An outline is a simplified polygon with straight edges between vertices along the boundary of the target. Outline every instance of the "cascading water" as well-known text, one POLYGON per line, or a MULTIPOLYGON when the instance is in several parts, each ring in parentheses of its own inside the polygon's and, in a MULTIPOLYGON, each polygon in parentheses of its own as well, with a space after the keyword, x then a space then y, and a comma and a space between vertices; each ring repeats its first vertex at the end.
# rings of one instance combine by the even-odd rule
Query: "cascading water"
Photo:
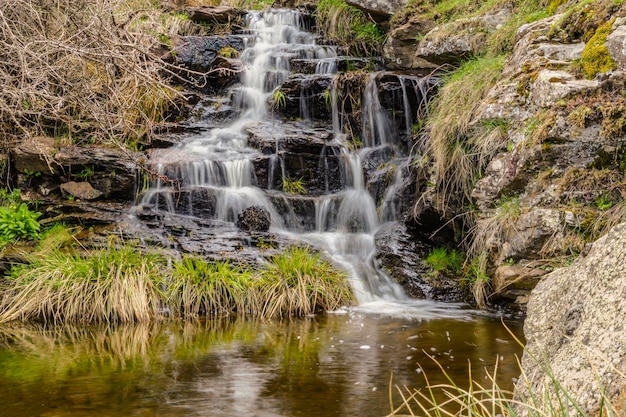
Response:
MULTIPOLYGON (((358 150, 349 150, 343 132, 343 117, 337 103, 337 55, 334 47, 316 45, 314 36, 301 28, 299 11, 270 9, 263 12, 250 12, 248 19, 251 36, 241 58, 247 65, 240 82, 231 92, 240 115, 230 126, 213 129, 191 138, 174 148, 155 153, 152 157, 159 177, 175 180, 179 188, 159 179, 145 195, 142 204, 170 212, 176 212, 176 198, 180 198, 181 187, 189 198, 203 197, 214 219, 232 223, 240 211, 249 206, 263 206, 271 213, 272 232, 308 243, 326 252, 331 259, 348 271, 360 308, 419 317, 460 316, 460 311, 429 301, 409 300, 399 285, 375 265, 375 234, 382 220, 396 221, 393 205, 394 186, 387 190, 380 215, 375 200, 367 189, 362 160, 380 147, 395 146, 398 137, 386 112, 379 100, 375 74, 371 76, 364 90, 362 119, 363 147, 358 150), (286 218, 296 216, 292 207, 289 216, 281 215, 273 203, 280 192, 273 185, 278 176, 286 177, 284 162, 279 154, 279 139, 283 133, 282 122, 269 113, 267 103, 290 75, 290 62, 295 59, 316 60, 315 72, 332 78, 327 93, 330 98, 332 123, 328 120, 326 128, 332 138, 323 148, 319 163, 325 175, 321 195, 313 196, 315 209, 314 226, 308 228, 296 227, 297 222, 286 218), (248 129, 263 123, 269 124, 276 139, 275 148, 269 157, 267 186, 261 189, 255 176, 254 163, 260 152, 248 145, 248 129), (343 162, 344 189, 332 191, 328 174, 326 153, 343 162)), ((302 83, 301 116, 310 117, 308 106, 309 93, 303 94, 308 84, 302 83)), ((403 103, 408 106, 406 85, 402 79, 403 103)), ((410 129, 411 116, 406 116, 405 129, 410 129)), ((401 182, 400 172, 393 184, 401 182)), ((194 212, 188 210, 185 214, 195 216, 194 212)), ((289 202, 284 195, 281 201, 289 202)))

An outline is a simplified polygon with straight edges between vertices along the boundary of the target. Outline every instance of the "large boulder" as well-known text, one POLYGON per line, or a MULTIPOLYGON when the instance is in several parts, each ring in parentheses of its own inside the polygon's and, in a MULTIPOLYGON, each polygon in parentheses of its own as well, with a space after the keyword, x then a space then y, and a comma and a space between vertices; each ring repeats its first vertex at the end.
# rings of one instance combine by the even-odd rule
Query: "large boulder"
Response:
POLYGON ((521 378, 516 387, 518 398, 528 398, 530 392, 540 396, 539 405, 546 395, 552 407, 559 410, 568 400, 559 389, 564 389, 586 415, 599 415, 604 395, 620 416, 626 408, 626 267, 626 222, 612 229, 607 235, 595 242, 586 256, 579 257, 570 267, 556 270, 543 279, 532 292, 528 307, 528 313, 524 330, 527 342, 522 361, 525 378, 521 378))
POLYGON ((252 232, 266 232, 270 229, 271 219, 269 211, 263 207, 259 206, 251 206, 241 211, 238 215, 237 226, 240 230, 252 232))

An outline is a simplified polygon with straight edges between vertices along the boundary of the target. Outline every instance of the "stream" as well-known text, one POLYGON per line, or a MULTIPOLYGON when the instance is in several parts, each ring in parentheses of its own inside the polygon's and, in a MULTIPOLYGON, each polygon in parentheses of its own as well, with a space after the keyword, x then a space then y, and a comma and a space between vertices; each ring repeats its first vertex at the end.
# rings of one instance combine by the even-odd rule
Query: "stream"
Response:
POLYGON ((334 46, 318 45, 316 37, 303 26, 299 11, 269 10, 249 13, 244 48, 239 58, 245 70, 227 95, 201 103, 200 117, 177 146, 153 151, 148 162, 158 176, 129 215, 135 227, 153 231, 152 240, 162 239, 161 244, 211 257, 264 258, 235 227, 238 214, 247 207, 260 206, 272 215, 270 233, 279 241, 313 246, 347 273, 359 305, 349 309, 293 320, 260 322, 250 319, 171 321, 111 327, 60 327, 51 329, 34 326, 0 327, 0 400, 2 417, 257 416, 261 417, 286 416, 384 416, 390 412, 390 400, 398 406, 401 398, 394 387, 424 388, 424 373, 432 383, 446 382, 439 365, 459 384, 467 383, 469 362, 475 379, 485 382, 484 372, 498 362, 498 381, 503 389, 510 389, 519 372, 515 358, 522 350, 513 336, 522 337, 522 320, 503 321, 492 314, 470 310, 465 305, 410 298, 376 259, 377 232, 385 225, 402 222, 415 196, 415 180, 411 175, 411 128, 426 106, 433 79, 378 71, 353 76, 344 72, 346 67, 372 64, 345 56, 334 46), (299 195, 285 191, 285 183, 299 179, 306 192, 299 195), (216 111, 233 115, 216 120, 216 111))

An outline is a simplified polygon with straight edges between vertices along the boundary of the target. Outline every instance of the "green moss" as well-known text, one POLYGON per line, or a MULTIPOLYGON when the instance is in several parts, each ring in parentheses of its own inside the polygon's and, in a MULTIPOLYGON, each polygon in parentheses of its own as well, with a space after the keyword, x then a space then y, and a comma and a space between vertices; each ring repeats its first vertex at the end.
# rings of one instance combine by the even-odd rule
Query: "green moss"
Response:
POLYGON ((581 63, 584 75, 589 79, 595 78, 596 74, 606 72, 615 69, 616 65, 605 45, 606 40, 611 31, 611 29, 614 19, 612 19, 599 27, 591 38, 590 38, 581 54, 581 63))
POLYGON ((239 50, 238 52, 235 48, 228 46, 224 47, 223 47, 216 53, 220 56, 226 58, 237 58, 239 55, 239 50))

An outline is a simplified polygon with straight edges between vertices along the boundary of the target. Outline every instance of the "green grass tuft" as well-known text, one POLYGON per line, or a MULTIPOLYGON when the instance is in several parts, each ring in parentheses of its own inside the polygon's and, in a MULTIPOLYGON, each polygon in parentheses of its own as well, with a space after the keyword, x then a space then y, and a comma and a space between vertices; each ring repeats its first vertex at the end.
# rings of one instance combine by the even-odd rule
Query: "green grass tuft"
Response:
POLYGON ((32 258, 29 264, 15 266, 7 278, 6 289, 0 302, 0 322, 16 320, 50 322, 54 323, 121 322, 147 321, 159 315, 162 302, 161 286, 163 271, 158 258, 154 255, 140 253, 136 248, 130 246, 119 249, 110 249, 94 251, 85 256, 77 255, 73 256, 56 251, 41 258, 32 258))
POLYGON ((253 278, 251 271, 238 266, 232 265, 227 261, 221 261, 209 262, 197 257, 186 257, 174 263, 171 278, 167 291, 167 303, 174 313, 183 317, 194 317, 203 315, 212 316, 236 313, 242 314, 255 311, 254 300, 249 290, 252 286, 253 278))
POLYGON ((303 247, 291 247, 280 253, 269 258, 266 268, 260 272, 258 284, 259 298, 263 301, 262 316, 267 318, 310 315, 318 311, 332 311, 342 306, 352 304, 354 300, 351 290, 344 273, 336 268, 327 261, 321 258, 320 254, 303 247))

